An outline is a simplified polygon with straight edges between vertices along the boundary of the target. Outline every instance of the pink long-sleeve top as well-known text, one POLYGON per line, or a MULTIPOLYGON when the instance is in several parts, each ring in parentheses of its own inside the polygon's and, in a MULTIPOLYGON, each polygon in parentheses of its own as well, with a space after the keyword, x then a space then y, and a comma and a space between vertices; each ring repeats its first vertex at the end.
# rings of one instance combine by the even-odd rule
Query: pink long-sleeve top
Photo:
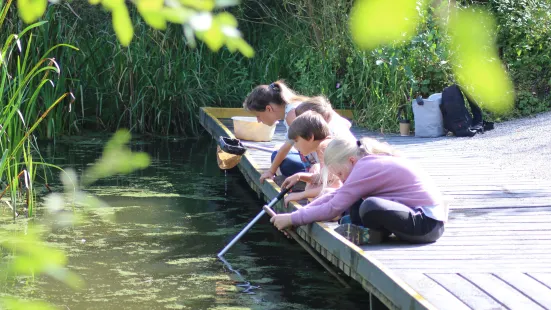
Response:
POLYGON ((443 202, 441 194, 428 174, 423 171, 408 159, 401 157, 378 155, 369 155, 357 161, 344 184, 337 190, 324 195, 315 200, 307 206, 292 213, 291 217, 294 227, 320 221, 328 221, 340 215, 352 206, 356 201, 370 197, 375 197, 395 201, 413 209, 420 208, 428 217, 445 222, 449 219, 447 207, 443 202))

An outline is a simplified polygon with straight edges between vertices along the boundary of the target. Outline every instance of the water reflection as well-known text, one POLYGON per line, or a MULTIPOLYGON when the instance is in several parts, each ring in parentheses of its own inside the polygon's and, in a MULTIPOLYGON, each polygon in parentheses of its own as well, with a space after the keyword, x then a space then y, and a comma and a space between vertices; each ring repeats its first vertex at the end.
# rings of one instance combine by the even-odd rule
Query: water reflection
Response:
MULTIPOLYGON (((69 267, 81 275, 88 285, 85 290, 76 292, 42 277, 36 285, 25 285, 9 289, 21 295, 46 299, 64 309, 332 309, 368 308, 369 296, 356 284, 352 290, 346 290, 296 243, 287 239, 273 228, 266 217, 259 221, 225 256, 225 261, 221 261, 215 256, 259 211, 262 203, 236 170, 226 173, 217 168, 214 142, 209 137, 196 140, 138 141, 132 142, 132 149, 148 152, 152 158, 152 165, 148 169, 123 177, 114 177, 98 182, 88 190, 108 203, 111 207, 77 212, 88 215, 89 220, 82 225, 57 230, 48 237, 48 241, 66 250, 69 255, 69 267)), ((75 139, 69 143, 49 144, 43 148, 47 160, 65 167, 70 166, 80 171, 101 155, 103 140, 97 137, 75 139)), ((54 178, 52 190, 60 190, 60 183, 54 178)))

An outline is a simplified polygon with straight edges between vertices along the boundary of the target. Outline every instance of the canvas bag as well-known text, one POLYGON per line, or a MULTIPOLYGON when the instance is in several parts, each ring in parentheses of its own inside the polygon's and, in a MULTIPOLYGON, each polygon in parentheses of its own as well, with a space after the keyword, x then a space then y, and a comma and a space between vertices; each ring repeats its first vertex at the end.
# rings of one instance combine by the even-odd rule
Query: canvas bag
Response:
POLYGON ((427 99, 420 98, 412 100, 412 110, 414 115, 415 129, 415 137, 437 137, 445 135, 442 113, 440 107, 442 100, 442 93, 431 94, 427 99))

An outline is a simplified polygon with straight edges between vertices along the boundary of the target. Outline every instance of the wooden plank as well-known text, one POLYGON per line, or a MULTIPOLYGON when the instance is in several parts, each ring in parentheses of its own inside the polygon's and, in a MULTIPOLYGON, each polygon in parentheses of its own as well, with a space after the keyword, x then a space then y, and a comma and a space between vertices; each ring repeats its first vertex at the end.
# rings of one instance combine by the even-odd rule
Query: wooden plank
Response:
MULTIPOLYGON (((458 307, 489 309, 516 306, 527 300, 534 306, 545 305, 547 299, 527 297, 551 287, 551 246, 551 181, 519 178, 517 172, 523 172, 523 167, 498 167, 495 161, 490 161, 486 158, 475 158, 463 151, 465 140, 445 137, 424 139, 394 135, 380 135, 354 126, 351 131, 358 137, 367 136, 390 143, 431 175, 450 204, 450 218, 443 237, 434 244, 413 245, 395 241, 383 245, 356 247, 332 231, 338 225, 333 222, 312 224, 297 228, 303 238, 312 244, 331 261, 352 276, 388 306, 395 308, 430 308, 434 305, 448 309, 458 303, 458 307), (514 288, 492 274, 525 275, 514 288), (472 165, 478 166, 468 179, 463 176, 466 169, 471 169, 472 165), (490 286, 499 297, 494 300, 483 286, 490 286), (465 276, 453 273, 471 275, 481 283, 476 284, 465 276), (444 303, 449 297, 452 304, 444 303)), ((261 170, 270 167, 270 153, 250 149, 238 167, 254 189, 260 191, 269 199, 277 194, 279 188, 271 181, 260 186, 258 179, 261 170)), ((231 119, 210 120, 202 116, 201 121, 215 137, 220 134, 231 134, 233 126, 231 119)), ((266 147, 275 147, 284 142, 283 135, 285 131, 283 124, 278 124, 272 141, 255 143, 266 147)), ((283 210, 279 205, 277 210, 287 212, 294 209, 283 210)))
MULTIPOLYGON (((479 253, 463 253, 465 252, 440 253, 442 252, 425 254, 418 251, 413 253, 409 253, 407 257, 410 260, 420 260, 429 261, 434 259, 443 260, 456 260, 459 262, 463 260, 477 261, 482 260, 516 261, 523 260, 533 261, 542 259, 543 260, 551 261, 551 251, 543 253, 539 252, 540 253, 494 253, 490 251, 479 253)), ((394 260, 396 253, 381 253, 380 252, 372 254, 380 260, 394 260)))
POLYGON ((542 207, 537 207, 529 209, 515 208, 511 208, 507 209, 499 208, 494 209, 490 208, 482 209, 466 209, 464 210, 458 209, 450 211, 450 215, 452 219, 457 217, 467 219, 471 219, 483 218, 481 219, 492 218, 498 220, 503 217, 510 216, 520 217, 519 218, 534 216, 532 217, 543 216, 551 216, 551 211, 550 213, 551 207, 549 206, 544 206, 542 207))
POLYGON ((495 224, 496 226, 500 224, 504 225, 513 224, 525 224, 527 225, 535 223, 547 223, 551 221, 551 215, 531 216, 524 216, 520 215, 507 217, 505 216, 500 218, 486 217, 482 216, 478 217, 468 217, 454 214, 450 214, 450 221, 446 224, 446 228, 456 227, 460 227, 465 222, 473 226, 479 226, 486 227, 490 224, 495 224))
MULTIPOLYGON (((489 231, 487 230, 494 231, 543 231, 551 229, 551 223, 541 222, 522 223, 490 222, 484 223, 478 222, 460 221, 451 221, 445 225, 446 232, 451 230, 456 232, 465 231, 489 231)), ((551 220, 551 218, 546 217, 545 219, 551 220)))
POLYGON ((551 229, 533 230, 528 230, 528 228, 524 228, 525 230, 521 230, 522 228, 513 228, 508 230, 501 228, 499 230, 491 231, 486 230, 474 227, 471 228, 460 228, 452 230, 448 229, 445 233, 447 234, 445 238, 452 237, 470 237, 485 238, 489 236, 498 236, 502 238, 507 238, 513 236, 521 236, 525 239, 532 239, 533 237, 546 236, 551 237, 551 229))
POLYGON ((459 310, 464 309, 470 309, 468 306, 445 288, 424 274, 411 271, 413 272, 407 272, 399 273, 398 275, 413 287, 417 291, 425 296, 430 296, 431 302, 439 309, 455 309, 459 310))
POLYGON ((523 252, 521 253, 513 253, 516 255, 522 255, 523 253, 548 255, 551 251, 551 243, 537 245, 525 244, 508 245, 506 244, 497 244, 490 246, 472 246, 465 245, 461 246, 457 245, 428 246, 422 248, 408 247, 408 244, 401 245, 393 242, 388 242, 387 249, 386 251, 384 247, 375 247, 363 246, 365 252, 376 253, 376 255, 386 256, 397 255, 399 253, 411 255, 415 253, 422 255, 428 253, 433 256, 437 254, 448 255, 454 254, 473 255, 480 254, 499 255, 510 252, 523 252))
MULTIPOLYGON (((313 224, 301 227, 298 229, 305 229, 308 234, 317 242, 323 245, 327 251, 329 256, 336 256, 346 264, 350 266, 362 277, 362 283, 365 279, 370 282, 373 289, 372 293, 389 308, 426 309, 435 309, 432 305, 405 283, 398 278, 391 272, 370 256, 364 255, 363 251, 346 240, 339 235, 328 229, 320 223, 313 223, 313 224)), ((260 175, 258 167, 252 160, 247 152, 243 157, 238 166, 244 175, 248 175, 252 187, 260 190, 264 193, 268 200, 276 196, 279 192, 280 188, 271 180, 260 185, 258 179, 260 175)), ((229 130, 218 120, 213 120, 211 115, 203 109, 200 109, 200 116, 201 124, 215 137, 221 134, 228 136, 233 136, 229 130)), ((281 203, 276 206, 276 210, 281 211, 281 203)), ((287 212, 293 209, 286 209, 287 212)))
POLYGON ((451 273, 474 272, 481 273, 504 272, 526 272, 530 273, 535 272, 551 272, 551 267, 549 264, 534 262, 504 261, 495 261, 490 259, 480 260, 428 260, 413 260, 409 261, 401 260, 387 260, 381 261, 386 267, 396 272, 402 272, 412 270, 423 273, 451 273))
MULTIPOLYGON (((478 247, 485 246, 489 244, 505 246, 509 245, 513 246, 530 244, 534 246, 547 245, 551 244, 551 240, 547 239, 543 240, 533 239, 535 240, 527 240, 523 239, 513 240, 508 240, 504 238, 501 240, 494 240, 491 242, 489 242, 483 238, 478 239, 474 238, 470 239, 452 239, 447 237, 443 237, 442 239, 438 240, 434 246, 451 247, 478 247)), ((389 244, 396 246, 403 247, 407 247, 409 244, 402 242, 394 242, 389 244)), ((424 248, 418 246, 419 251, 424 248)), ((369 248, 365 249, 369 252, 369 248)), ((424 245, 427 247, 431 245, 424 245)), ((369 245, 365 247, 371 247, 369 245)))
MULTIPOLYGON (((480 267, 472 268, 465 262, 457 261, 455 266, 448 265, 448 268, 432 268, 430 267, 413 269, 420 264, 418 261, 417 265, 410 265, 406 268, 399 268, 400 266, 389 264, 384 260, 383 264, 394 272, 398 273, 412 271, 428 274, 447 274, 454 273, 458 274, 467 273, 479 273, 490 274, 496 272, 513 272, 536 273, 547 273, 551 272, 551 267, 545 265, 527 266, 523 266, 517 269, 513 266, 492 266, 488 264, 480 267)), ((469 264, 477 264, 477 261, 470 261, 469 264)), ((428 300, 430 301, 430 296, 424 296, 428 300)), ((429 264, 433 262, 427 261, 425 262, 429 264)))
POLYGON ((468 306, 473 309, 481 310, 500 309, 504 309, 504 307, 494 299, 479 288, 457 274, 428 274, 427 276, 446 289, 468 306))
POLYGON ((401 309, 412 307, 416 308, 421 307, 432 308, 433 306, 426 301, 424 297, 416 292, 386 267, 373 257, 364 252, 359 248, 328 228, 322 223, 309 224, 301 227, 301 229, 305 229, 310 236, 318 242, 324 245, 327 250, 337 256, 353 269, 379 291, 373 294, 389 307, 389 303, 384 300, 392 301, 392 306, 401 309))
POLYGON ((513 287, 538 304, 544 308, 551 309, 551 289, 532 278, 523 273, 497 273, 496 276, 513 287))
POLYGON ((451 246, 443 247, 425 247, 421 252, 419 248, 405 248, 401 246, 392 245, 384 251, 380 248, 374 249, 364 249, 364 251, 369 251, 374 253, 379 258, 387 256, 395 257, 398 255, 409 255, 420 254, 433 257, 436 255, 447 255, 458 254, 471 255, 491 253, 495 255, 502 254, 509 254, 513 251, 518 251, 524 253, 538 255, 536 254, 551 253, 551 243, 546 245, 541 245, 536 248, 532 245, 519 245, 507 247, 503 245, 496 245, 492 247, 455 247, 451 246))
POLYGON ((511 309, 545 309, 514 288, 509 285, 505 282, 491 274, 481 274, 468 273, 460 275, 484 291, 505 306, 511 309))
MULTIPOLYGON (((530 236, 520 235, 511 235, 507 237, 507 240, 524 240, 528 241, 535 240, 551 240, 551 235, 536 235, 530 236)), ((476 243, 478 238, 473 238, 473 236, 460 236, 462 235, 456 236, 447 235, 437 241, 440 243, 463 241, 472 240, 476 243)), ((490 235, 488 236, 484 236, 483 240, 479 240, 488 243, 494 241, 499 241, 503 240, 503 236, 494 236, 490 235)))
POLYGON ((464 220, 452 220, 445 225, 446 232, 455 231, 453 232, 464 231, 535 231, 550 230, 547 220, 551 221, 550 217, 544 217, 536 219, 527 219, 520 222, 516 217, 512 219, 513 220, 497 222, 489 220, 474 220, 468 222, 464 220))
POLYGON ((546 286, 551 289, 551 273, 544 273, 539 272, 535 273, 529 273, 528 276, 529 276, 546 286))

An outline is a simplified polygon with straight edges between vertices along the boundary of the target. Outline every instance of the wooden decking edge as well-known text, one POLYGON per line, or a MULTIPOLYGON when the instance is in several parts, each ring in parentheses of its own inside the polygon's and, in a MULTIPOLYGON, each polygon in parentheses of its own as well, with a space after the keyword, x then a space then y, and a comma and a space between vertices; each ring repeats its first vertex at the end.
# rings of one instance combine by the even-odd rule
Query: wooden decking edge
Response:
MULTIPOLYGON (((333 264, 359 282, 365 290, 373 294, 390 309, 437 309, 433 305, 375 258, 370 255, 335 232, 323 223, 315 223, 297 228, 297 232, 321 254, 326 257, 330 255, 337 258, 336 262, 332 259, 328 260, 333 264), (358 276, 352 276, 354 272, 358 276)), ((271 180, 260 184, 258 180, 261 171, 246 152, 238 166, 238 167, 253 190, 264 197, 267 202, 272 199, 280 192, 280 187, 271 180)), ((234 137, 233 133, 219 120, 217 116, 221 118, 231 118, 231 112, 244 109, 226 109, 222 111, 218 108, 207 108, 200 109, 200 121, 203 127, 217 140, 220 135, 234 137)), ((280 211, 290 209, 283 209, 281 202, 276 209, 280 211)), ((293 203, 293 209, 300 208, 299 204, 293 203)))

